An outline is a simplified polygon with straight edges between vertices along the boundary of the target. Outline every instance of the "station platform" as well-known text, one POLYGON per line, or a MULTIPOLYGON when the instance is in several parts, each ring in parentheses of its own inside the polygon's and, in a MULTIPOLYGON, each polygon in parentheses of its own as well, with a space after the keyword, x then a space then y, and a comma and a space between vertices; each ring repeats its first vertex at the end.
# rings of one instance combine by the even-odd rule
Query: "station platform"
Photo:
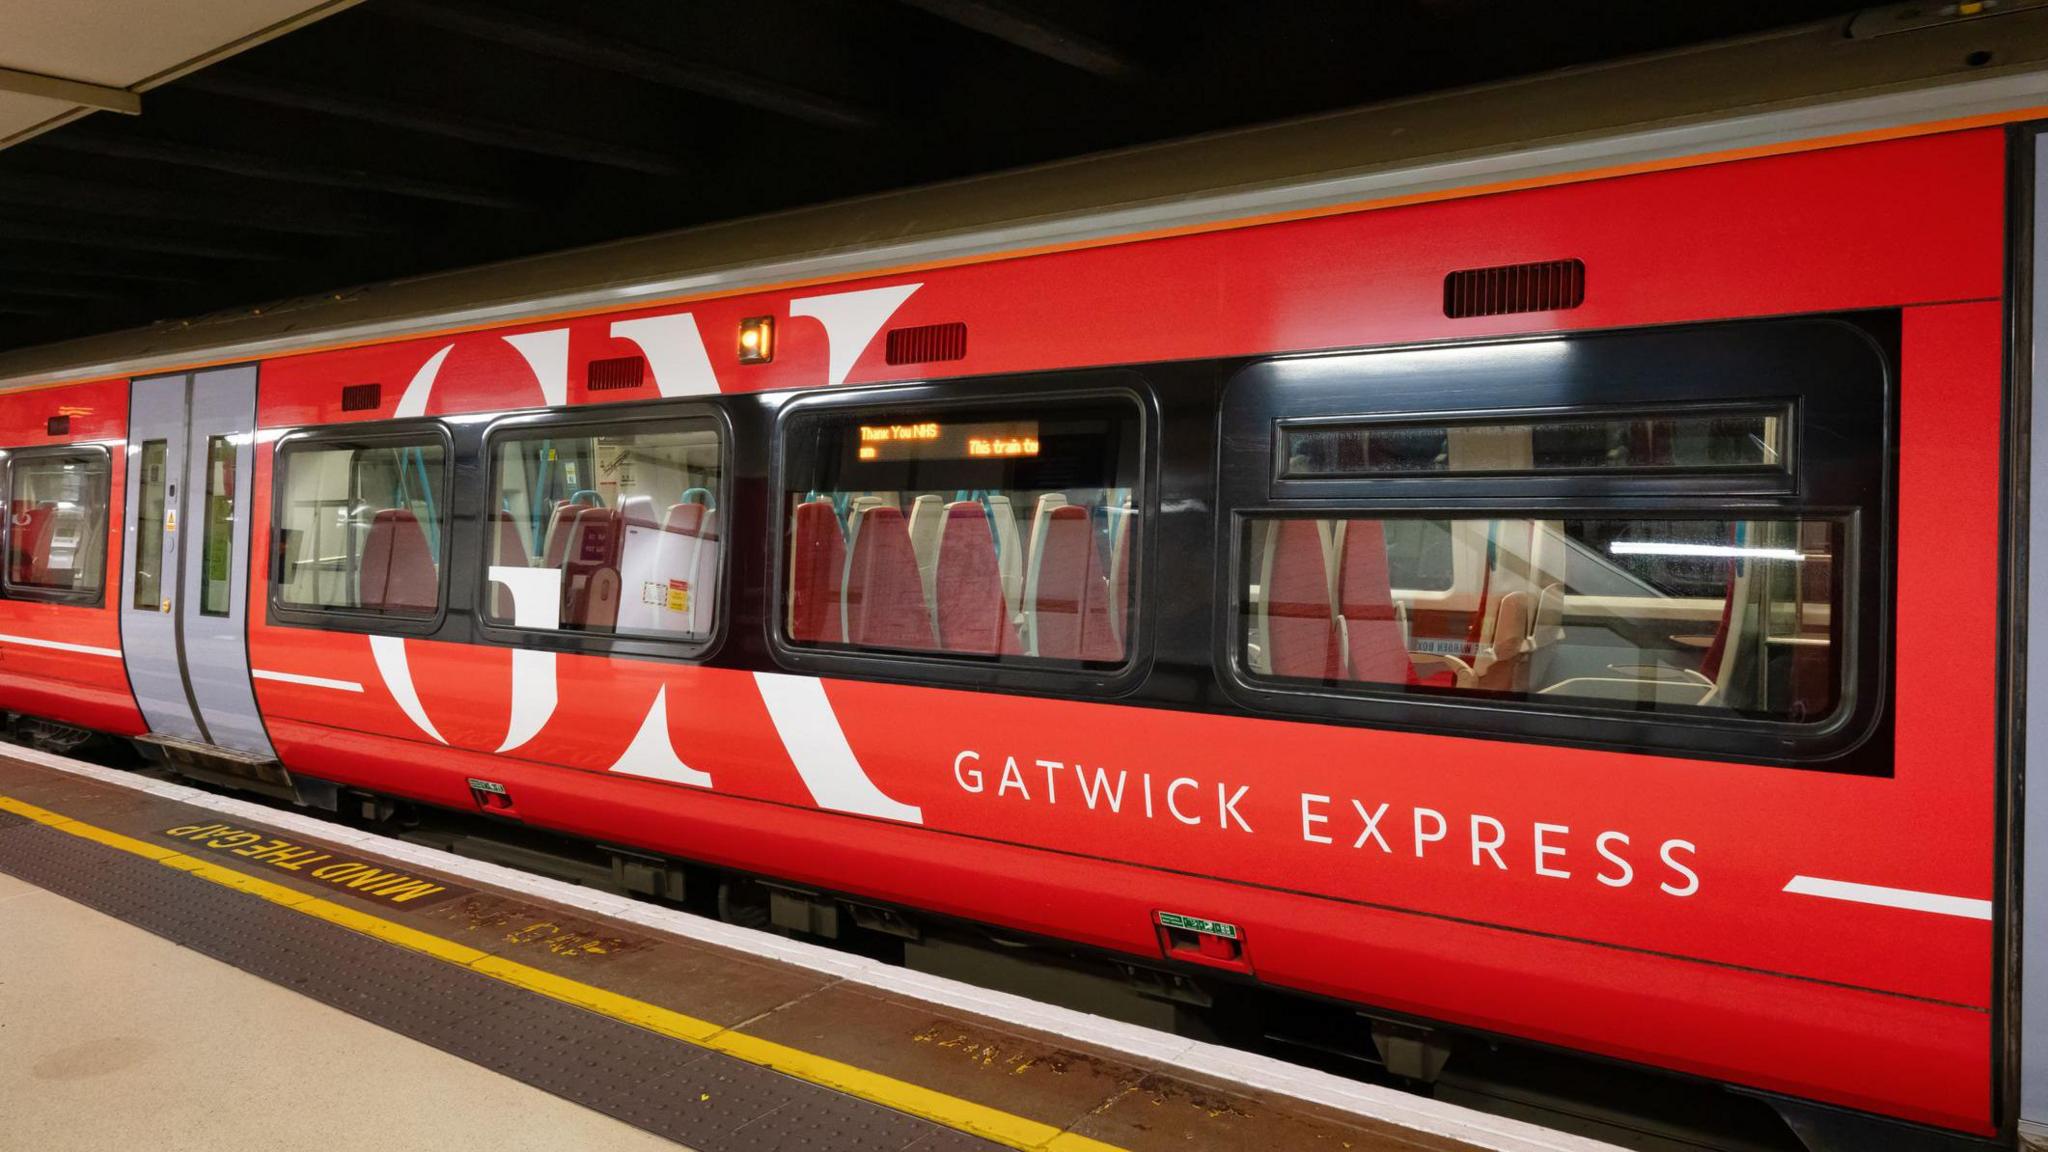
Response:
POLYGON ((9 1102, 0 1148, 215 1148, 241 1138, 284 1147, 582 1148, 736 1150, 1195 1149, 1595 1152, 1611 1145, 925 974, 395 840, 316 818, 15 747, 0 756, 0 1099, 9 1102))

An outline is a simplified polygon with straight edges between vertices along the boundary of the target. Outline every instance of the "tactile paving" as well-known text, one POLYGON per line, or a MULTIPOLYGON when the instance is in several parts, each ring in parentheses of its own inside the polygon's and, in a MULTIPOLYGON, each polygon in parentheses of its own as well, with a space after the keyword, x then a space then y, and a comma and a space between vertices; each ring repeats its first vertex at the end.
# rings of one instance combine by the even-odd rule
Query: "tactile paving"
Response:
POLYGON ((0 871, 449 1053, 703 1152, 880 1152, 916 1148, 923 1152, 996 1148, 996 1144, 931 1122, 629 1025, 315 919, 170 868, 0 813, 0 871))

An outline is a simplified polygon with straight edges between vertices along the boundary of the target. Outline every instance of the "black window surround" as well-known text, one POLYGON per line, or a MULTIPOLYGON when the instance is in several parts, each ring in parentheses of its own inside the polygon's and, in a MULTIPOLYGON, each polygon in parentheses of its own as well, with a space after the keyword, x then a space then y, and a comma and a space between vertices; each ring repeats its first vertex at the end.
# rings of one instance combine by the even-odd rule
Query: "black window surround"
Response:
POLYGON ((1214 661, 1227 693, 1246 708, 1296 717, 1496 739, 1581 745, 1701 759, 1783 764, 1869 774, 1890 773, 1891 545, 1897 316, 1883 314, 1759 321, 1280 358, 1247 365, 1227 383, 1223 397, 1214 661), (1831 518, 1843 522, 1853 574, 1844 586, 1843 706, 1822 722, 1801 724, 1739 717, 1639 715, 1534 698, 1508 699, 1394 686, 1276 684, 1245 667, 1245 625, 1238 610, 1249 521, 1262 517, 1570 517, 1574 515, 1655 518, 1831 518), (1385 474, 1306 478, 1287 475, 1282 428, 1304 421, 1481 422, 1527 416, 1754 411, 1788 407, 1794 420, 1785 468, 1628 471, 1385 474), (1670 405, 1645 403, 1645 396, 1669 396, 1670 405))
POLYGON ((798 644, 788 637, 786 620, 791 513, 787 493, 817 488, 818 461, 791 459, 819 420, 841 421, 915 411, 954 418, 999 420, 1015 415, 1034 417, 1058 405, 1125 406, 1137 422, 1138 455, 1132 504, 1143 524, 1155 522, 1159 414, 1149 386, 1136 371, 1117 368, 853 388, 799 394, 780 407, 774 423, 771 488, 773 561, 764 612, 770 650, 779 665, 797 672, 1046 695, 1116 696, 1141 682, 1150 663, 1152 639, 1145 606, 1157 532, 1141 529, 1133 552, 1124 659, 1115 667, 944 653, 871 650, 798 644))
MULTIPOLYGON (((14 524, 11 513, 0 528, 0 589, 8 599, 96 608, 104 605, 107 567, 120 561, 118 553, 111 549, 103 556, 99 580, 94 588, 66 590, 18 585, 11 580, 14 524)), ((111 533, 112 481, 111 453, 99 443, 38 446, 7 451, 4 484, 10 503, 13 489, 13 466, 22 460, 67 459, 95 460, 105 466, 98 496, 99 506, 109 520, 101 526, 103 532, 111 533)))
POLYGON ((437 632, 448 615, 456 481, 454 440, 446 423, 432 419, 370 422, 294 431, 280 438, 273 449, 271 478, 269 568, 266 574, 266 622, 270 624, 380 634, 424 636, 437 632), (395 448, 431 444, 442 448, 441 482, 449 504, 440 517, 436 607, 431 615, 406 615, 287 603, 281 599, 286 523, 284 500, 288 490, 290 459, 295 450, 333 450, 339 448, 395 448))
MULTIPOLYGON (((484 500, 497 491, 499 445, 506 440, 529 438, 539 431, 588 436, 606 431, 645 432, 652 426, 689 420, 708 421, 718 436, 720 465, 715 507, 732 508, 736 463, 732 425, 726 410, 718 404, 665 400, 626 404, 605 404, 522 413, 494 418, 484 428, 479 452, 484 500)), ((473 567, 476 636, 483 642, 503 646, 598 655, 609 654, 695 662, 711 659, 721 648, 730 628, 735 547, 722 548, 711 632, 704 638, 694 638, 527 628, 492 621, 480 607, 490 602, 491 588, 485 554, 465 558, 473 567)), ((725 528, 727 541, 734 540, 734 525, 725 528)), ((489 535, 483 533, 480 546, 489 548, 489 535)))

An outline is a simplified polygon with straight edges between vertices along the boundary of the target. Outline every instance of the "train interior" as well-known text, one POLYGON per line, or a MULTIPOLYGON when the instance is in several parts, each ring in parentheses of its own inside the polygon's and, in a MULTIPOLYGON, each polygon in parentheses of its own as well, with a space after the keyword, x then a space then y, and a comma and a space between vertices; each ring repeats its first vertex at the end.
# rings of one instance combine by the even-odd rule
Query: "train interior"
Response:
POLYGON ((438 577, 447 502, 442 461, 445 449, 439 444, 328 444, 308 442, 286 446, 282 470, 283 497, 279 502, 283 563, 278 598, 283 605, 344 609, 398 616, 432 615, 438 603, 438 577))
POLYGON ((791 566, 785 624, 796 642, 1068 661, 1121 663, 1125 653, 1132 556, 1139 516, 1128 488, 1098 489, 812 491, 791 501, 791 566))
POLYGON ((709 638, 713 628, 721 547, 719 436, 707 421, 645 423, 635 430, 575 435, 573 428, 509 435, 495 442, 490 539, 493 591, 486 616, 496 623, 590 632, 709 638), (520 576, 505 569, 558 573, 531 609, 520 599, 520 576))
POLYGON ((789 490, 784 627, 792 643, 935 652, 994 659, 1104 664, 1122 663, 1129 649, 1133 575, 1141 515, 1136 501, 1137 423, 1127 408, 1094 404, 1011 419, 998 412, 959 422, 922 413, 899 419, 832 420, 815 428, 807 462, 810 485, 789 490))
POLYGON ((43 453, 15 458, 10 469, 7 584, 12 588, 61 594, 97 588, 105 562, 109 464, 104 452, 43 453))
MULTIPOLYGON (((1640 513, 1479 516, 1400 512, 1325 518, 1258 516, 1245 518, 1241 615, 1244 665, 1254 677, 1541 699, 1633 711, 1708 709, 1796 722, 1819 721, 1840 704, 1841 603, 1847 524, 1830 518, 1735 518, 1692 510, 1683 515, 1646 509, 1640 513)), ((1571 471, 1589 474, 1772 468, 1783 458, 1788 420, 1778 415, 1742 413, 1519 420, 1460 424, 1339 425, 1291 435, 1288 476, 1512 477, 1571 471)))

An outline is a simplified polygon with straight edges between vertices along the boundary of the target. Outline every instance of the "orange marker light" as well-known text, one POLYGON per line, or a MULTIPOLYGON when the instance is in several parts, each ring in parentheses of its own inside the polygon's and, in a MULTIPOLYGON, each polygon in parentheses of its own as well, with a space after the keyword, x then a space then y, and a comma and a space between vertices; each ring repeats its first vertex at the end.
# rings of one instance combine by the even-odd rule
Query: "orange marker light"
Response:
POLYGON ((743 320, 739 332, 739 361, 743 364, 767 363, 773 359, 774 325, 773 317, 764 316, 743 320))

